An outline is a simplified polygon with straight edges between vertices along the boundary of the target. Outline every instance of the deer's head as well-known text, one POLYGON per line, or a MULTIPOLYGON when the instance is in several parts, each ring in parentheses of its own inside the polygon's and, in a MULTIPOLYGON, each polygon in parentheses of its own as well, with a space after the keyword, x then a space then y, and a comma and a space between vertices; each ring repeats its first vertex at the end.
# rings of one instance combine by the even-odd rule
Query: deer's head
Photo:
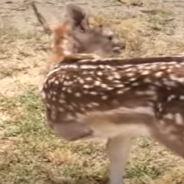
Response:
POLYGON ((110 56, 119 55, 125 48, 125 42, 121 41, 111 32, 106 30, 102 25, 96 26, 91 26, 89 23, 89 17, 84 10, 80 7, 74 4, 70 4, 66 5, 65 10, 65 15, 64 22, 52 28, 49 25, 43 17, 38 11, 34 3, 32 6, 37 17, 42 26, 45 33, 52 37, 53 50, 56 55, 64 56, 69 54, 80 53, 88 53, 97 54, 100 56, 110 56))
POLYGON ((71 27, 71 36, 76 42, 78 47, 75 52, 82 53, 94 53, 103 56, 108 56, 117 55, 121 53, 125 47, 125 43, 119 40, 118 39, 112 32, 106 29, 101 25, 97 26, 91 26, 89 23, 89 15, 87 15, 85 11, 80 7, 74 4, 68 4, 66 7, 66 18, 71 27))

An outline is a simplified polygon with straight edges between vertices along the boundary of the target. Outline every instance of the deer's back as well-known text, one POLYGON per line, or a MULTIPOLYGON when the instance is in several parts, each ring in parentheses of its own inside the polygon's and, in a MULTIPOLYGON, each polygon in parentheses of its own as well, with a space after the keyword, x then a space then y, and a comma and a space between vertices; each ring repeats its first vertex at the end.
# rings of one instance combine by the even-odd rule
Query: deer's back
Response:
MULTIPOLYGON (((160 120, 168 117, 170 120, 175 119, 179 126, 183 126, 183 123, 179 119, 183 118, 184 100, 184 58, 177 57, 175 58, 159 58, 124 60, 120 59, 84 60, 65 62, 60 63, 53 71, 51 71, 47 78, 43 88, 44 97, 44 101, 46 105, 49 118, 54 121, 60 121, 61 116, 64 117, 69 114, 74 117, 76 117, 80 114, 85 115, 89 113, 99 113, 114 112, 114 114, 119 111, 120 113, 122 108, 137 109, 144 108, 143 112, 150 108, 153 110, 153 115, 160 120), (53 111, 55 115, 52 118, 53 111)), ((121 120, 117 120, 117 125, 121 120)))

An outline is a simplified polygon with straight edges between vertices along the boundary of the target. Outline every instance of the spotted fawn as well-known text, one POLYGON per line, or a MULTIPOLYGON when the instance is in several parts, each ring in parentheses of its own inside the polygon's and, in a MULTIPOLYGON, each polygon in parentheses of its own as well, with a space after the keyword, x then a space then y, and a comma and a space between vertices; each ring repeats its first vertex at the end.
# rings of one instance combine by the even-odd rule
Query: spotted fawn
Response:
MULTIPOLYGON (((42 90, 42 97, 46 111, 47 124, 58 136, 70 141, 99 138, 103 138, 107 139, 107 150, 110 161, 110 184, 122 184, 126 165, 131 149, 131 139, 138 136, 147 136, 159 142, 180 156, 184 158, 184 114, 183 110, 184 106, 184 57, 162 57, 129 59, 93 57, 91 54, 79 57, 80 54, 75 55, 69 48, 71 54, 64 56, 61 62, 57 62, 57 64, 47 75, 42 90)), ((96 44, 92 53, 99 51, 106 53, 108 49, 100 44, 96 44)))

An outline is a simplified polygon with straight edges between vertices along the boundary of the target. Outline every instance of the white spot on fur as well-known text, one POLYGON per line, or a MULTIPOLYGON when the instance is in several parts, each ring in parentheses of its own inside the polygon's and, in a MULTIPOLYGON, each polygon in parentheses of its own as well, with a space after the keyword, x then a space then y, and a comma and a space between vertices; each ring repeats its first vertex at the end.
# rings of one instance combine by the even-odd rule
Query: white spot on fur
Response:
POLYGON ((149 91, 136 91, 136 94, 139 95, 144 95, 142 96, 147 95, 155 95, 155 91, 147 90, 149 91))
POLYGON ((100 86, 101 84, 101 82, 99 81, 95 81, 95 83, 93 83, 97 86, 100 86))
POLYGON ((68 91, 66 92, 71 94, 72 92, 73 91, 69 88, 66 90, 68 91))
POLYGON ((58 108, 59 112, 64 112, 64 109, 60 107, 58 108))
POLYGON ((65 104, 65 101, 61 99, 59 99, 59 103, 61 104, 65 104))
POLYGON ((55 85, 58 85, 60 83, 58 82, 60 81, 56 80, 54 81, 55 85))
POLYGON ((161 77, 163 74, 163 72, 157 72, 156 74, 155 72, 155 77, 161 77))
POLYGON ((98 93, 94 91, 90 91, 92 92, 87 92, 90 93, 92 95, 98 95, 98 93))
POLYGON ((46 102, 46 107, 49 109, 51 109, 51 105, 47 103, 46 102))
POLYGON ((134 82, 130 84, 132 85, 130 86, 135 86, 133 87, 138 86, 139 86, 139 83, 138 82, 134 82))
POLYGON ((176 96, 174 95, 170 95, 167 99, 168 102, 172 101, 176 96))
POLYGON ((106 89, 108 86, 107 84, 101 84, 101 87, 106 89))
POLYGON ((175 120, 177 125, 183 125, 183 118, 181 114, 180 113, 176 113, 175 116, 175 120))
POLYGON ((137 80, 137 78, 130 78, 129 81, 133 81, 137 80))
POLYGON ((92 87, 90 85, 86 85, 86 84, 82 87, 86 89, 88 89, 92 87))
POLYGON ((180 97, 180 100, 184 100, 184 96, 182 94, 180 97))
POLYGON ((130 73, 125 74, 129 77, 133 77, 135 74, 132 72, 130 73))
POLYGON ((126 91, 124 90, 119 90, 118 89, 117 94, 122 94, 126 91))
POLYGON ((123 84, 117 84, 116 87, 121 88, 125 87, 124 86, 123 84))
POLYGON ((142 75, 147 75, 151 72, 148 70, 146 70, 142 72, 142 75))
POLYGON ((41 95, 42 99, 46 99, 46 95, 45 92, 42 91, 41 95))
POLYGON ((121 79, 121 75, 117 74, 119 73, 114 73, 113 77, 116 79, 121 79))
POLYGON ((86 81, 93 81, 93 78, 89 77, 85 78, 86 81))
POLYGON ((76 94, 75 92, 75 97, 81 97, 81 93, 77 92, 76 94))
POLYGON ((91 68, 87 65, 83 65, 79 67, 81 67, 81 69, 87 69, 91 68))
POLYGON ((98 70, 97 75, 102 76, 103 74, 100 70, 99 72, 98 70))
POLYGON ((52 98, 52 101, 56 101, 56 97, 54 95, 52 98))
POLYGON ((169 113, 165 115, 164 114, 164 118, 168 119, 169 120, 173 120, 174 118, 173 114, 169 113))
POLYGON ((144 81, 146 83, 151 83, 152 82, 149 78, 145 78, 144 81))
POLYGON ((175 87, 176 85, 177 84, 173 81, 165 80, 163 80, 164 84, 171 87, 175 87))
POLYGON ((107 100, 108 98, 108 96, 102 96, 102 100, 107 100))

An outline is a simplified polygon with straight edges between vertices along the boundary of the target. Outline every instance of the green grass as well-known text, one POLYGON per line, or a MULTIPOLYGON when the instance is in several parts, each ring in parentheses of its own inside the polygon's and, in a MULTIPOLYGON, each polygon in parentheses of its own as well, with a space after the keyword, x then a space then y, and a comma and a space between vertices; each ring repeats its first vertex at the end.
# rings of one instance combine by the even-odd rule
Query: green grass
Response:
MULTIPOLYGON (((17 29, 4 24, 4 26, 0 31, 0 39, 1 43, 0 48, 0 120, 0 184, 105 184, 108 178, 109 162, 105 150, 105 144, 92 142, 67 142, 55 136, 45 124, 45 112, 37 88, 40 83, 38 79, 40 75, 38 70, 44 67, 48 57, 48 49, 50 44, 44 36, 30 34, 24 35, 20 34, 17 29)), ((149 6, 149 1, 144 0, 122 0, 123 6, 140 8, 145 10, 143 15, 126 17, 118 20, 108 19, 98 15, 93 21, 97 23, 102 23, 109 27, 119 35, 119 37, 126 40, 127 47, 122 57, 158 56, 159 55, 175 55, 184 51, 184 42, 183 25, 173 18, 174 14, 167 9, 149 6)), ((158 144, 145 138, 135 139, 125 178, 126 184, 184 184, 184 161, 172 153, 158 144)))
MULTIPOLYGON (((57 184, 70 183, 81 184, 85 183, 94 184, 105 183, 108 178, 108 160, 105 151, 105 147, 103 143, 85 142, 81 142, 73 143, 62 140, 57 137, 45 126, 44 109, 38 93, 35 89, 25 90, 22 95, 12 98, 8 98, 4 96, 0 96, 0 102, 2 105, 1 112, 12 117, 11 120, 3 121, 0 122, 0 127, 3 131, 1 135, 0 166, 0 183, 5 184, 57 184)), ((166 162, 166 159, 177 159, 171 154, 162 148, 158 147, 156 143, 151 142, 147 139, 141 138, 136 140, 130 162, 127 169, 126 179, 127 183, 132 184, 136 182, 136 184, 145 184, 156 179, 157 178, 164 175, 172 164, 170 161, 166 162), (164 158, 164 162, 159 160, 164 158)))

